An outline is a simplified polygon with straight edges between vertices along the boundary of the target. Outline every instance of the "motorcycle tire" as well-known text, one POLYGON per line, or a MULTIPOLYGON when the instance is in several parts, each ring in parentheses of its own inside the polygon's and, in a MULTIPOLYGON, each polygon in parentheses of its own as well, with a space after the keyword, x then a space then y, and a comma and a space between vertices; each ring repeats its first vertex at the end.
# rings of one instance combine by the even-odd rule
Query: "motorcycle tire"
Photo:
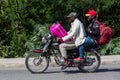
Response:
MULTIPOLYGON (((99 67, 101 63, 101 61, 100 54, 96 51, 95 50, 90 52, 86 52, 84 53, 88 56, 86 56, 86 60, 89 59, 87 60, 91 59, 96 59, 92 62, 88 61, 88 65, 85 64, 87 64, 86 61, 82 63, 80 63, 80 66, 79 64, 78 69, 84 72, 90 72, 88 73, 93 72, 95 72, 99 67), (90 63, 90 64, 89 65, 89 63, 90 63)), ((91 60, 91 61, 92 61, 93 60, 91 60)))
POLYGON ((47 67, 48 69, 49 63, 49 59, 45 56, 40 56, 40 53, 36 53, 31 51, 27 56, 25 60, 25 63, 26 67, 28 70, 29 71, 32 73, 44 73, 42 72, 46 71, 47 67))

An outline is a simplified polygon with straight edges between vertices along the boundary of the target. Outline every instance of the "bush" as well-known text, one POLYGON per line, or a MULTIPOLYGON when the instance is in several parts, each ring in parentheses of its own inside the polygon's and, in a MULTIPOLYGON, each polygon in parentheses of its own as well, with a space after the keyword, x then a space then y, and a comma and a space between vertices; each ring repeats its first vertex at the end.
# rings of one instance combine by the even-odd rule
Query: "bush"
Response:
POLYGON ((112 39, 108 45, 104 46, 103 47, 101 51, 102 54, 107 55, 120 55, 120 37, 119 37, 112 39))
POLYGON ((120 27, 119 29, 120 21, 120 0, 76 0, 65 0, 67 1, 61 0, 0 0, 0 44, 0 56, 3 57, 23 57, 26 52, 36 47, 41 47, 41 44, 40 39, 44 33, 48 32, 48 28, 51 22, 52 23, 58 21, 64 26, 66 26, 68 25, 67 21, 65 17, 67 15, 72 11, 74 11, 78 13, 78 18, 85 24, 83 25, 87 25, 86 23, 85 14, 88 10, 89 9, 94 9, 98 11, 99 16, 99 20, 106 23, 113 28, 115 32, 114 39, 102 50, 104 53, 105 54, 119 54, 119 45, 116 44, 119 44, 117 37, 119 37, 120 27))
POLYGON ((42 24, 37 24, 34 26, 35 28, 33 32, 33 36, 29 39, 31 40, 26 41, 25 45, 28 49, 28 51, 27 50, 25 56, 27 53, 28 52, 32 50, 35 48, 42 48, 42 42, 41 44, 42 38, 46 33, 49 33, 49 28, 50 24, 40 25, 42 24))

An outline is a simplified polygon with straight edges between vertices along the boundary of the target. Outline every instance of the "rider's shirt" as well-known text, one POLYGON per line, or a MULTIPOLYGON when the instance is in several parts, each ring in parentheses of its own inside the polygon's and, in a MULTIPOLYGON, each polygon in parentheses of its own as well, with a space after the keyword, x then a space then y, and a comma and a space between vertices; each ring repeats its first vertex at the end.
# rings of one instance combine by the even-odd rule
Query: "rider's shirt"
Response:
POLYGON ((85 36, 86 36, 85 30, 83 26, 83 25, 77 17, 71 24, 71 28, 68 35, 62 38, 64 42, 65 41, 71 39, 73 37, 74 37, 75 45, 78 46, 84 43, 84 42, 86 38, 85 36))

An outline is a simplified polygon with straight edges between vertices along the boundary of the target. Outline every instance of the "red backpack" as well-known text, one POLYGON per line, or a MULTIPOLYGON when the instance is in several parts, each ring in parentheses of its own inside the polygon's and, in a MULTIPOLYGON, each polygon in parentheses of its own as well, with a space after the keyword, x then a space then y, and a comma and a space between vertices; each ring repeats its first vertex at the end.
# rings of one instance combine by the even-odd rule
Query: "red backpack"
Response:
POLYGON ((97 21, 99 25, 100 33, 99 45, 100 44, 105 44, 109 43, 109 42, 113 35, 113 31, 112 28, 111 28, 107 25, 104 24, 104 23, 97 21))

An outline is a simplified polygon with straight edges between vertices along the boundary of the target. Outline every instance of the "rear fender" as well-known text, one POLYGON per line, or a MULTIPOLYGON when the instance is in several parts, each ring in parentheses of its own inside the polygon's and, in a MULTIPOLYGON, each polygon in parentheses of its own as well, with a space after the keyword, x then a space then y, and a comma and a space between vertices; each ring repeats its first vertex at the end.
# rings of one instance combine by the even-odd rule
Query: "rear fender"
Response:
POLYGON ((34 49, 33 52, 36 53, 42 53, 44 51, 41 49, 34 49))
POLYGON ((102 55, 95 50, 93 48, 92 51, 95 55, 96 54, 100 57, 102 55))

